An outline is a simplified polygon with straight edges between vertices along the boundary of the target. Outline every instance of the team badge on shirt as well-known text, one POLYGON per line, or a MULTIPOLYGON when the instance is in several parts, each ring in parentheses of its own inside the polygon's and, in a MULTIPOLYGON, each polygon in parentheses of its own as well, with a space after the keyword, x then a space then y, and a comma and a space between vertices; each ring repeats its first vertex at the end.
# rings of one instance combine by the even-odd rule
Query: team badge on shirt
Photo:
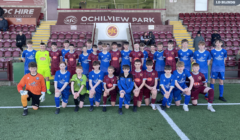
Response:
POLYGON ((36 80, 39 80, 39 77, 36 77, 36 80))
POLYGON ((138 55, 141 56, 140 52, 138 55))
POLYGON ((142 76, 142 74, 139 75, 142 76))
POLYGON ((173 55, 174 53, 175 52, 170 53, 173 55))
POLYGON ((155 75, 155 73, 152 73, 152 75, 155 75))
POLYGON ((200 81, 202 79, 200 75, 198 78, 200 81))

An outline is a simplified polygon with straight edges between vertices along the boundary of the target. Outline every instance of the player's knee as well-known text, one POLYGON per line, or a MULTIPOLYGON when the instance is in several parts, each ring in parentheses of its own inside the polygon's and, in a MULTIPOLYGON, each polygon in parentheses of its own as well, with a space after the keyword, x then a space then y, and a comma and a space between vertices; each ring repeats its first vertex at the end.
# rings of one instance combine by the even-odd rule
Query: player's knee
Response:
POLYGON ((223 80, 219 80, 219 84, 222 85, 223 85, 223 80))
POLYGON ((185 93, 187 94, 185 95, 191 95, 191 92, 189 91, 185 93))
POLYGON ((129 109, 129 106, 125 106, 125 109, 129 109))
POLYGON ((36 106, 32 106, 33 110, 38 110, 38 107, 36 106))
POLYGON ((121 92, 120 97, 123 98, 124 96, 123 92, 122 94, 121 92))
POLYGON ((104 94, 104 96, 107 96, 108 95, 105 91, 104 94))
POLYGON ((110 106, 115 106, 115 102, 114 102, 110 104, 112 105, 110 106))
POLYGON ((164 94, 164 97, 168 99, 169 98, 169 94, 164 94))
POLYGON ((170 106, 166 105, 167 108, 170 108, 170 106))

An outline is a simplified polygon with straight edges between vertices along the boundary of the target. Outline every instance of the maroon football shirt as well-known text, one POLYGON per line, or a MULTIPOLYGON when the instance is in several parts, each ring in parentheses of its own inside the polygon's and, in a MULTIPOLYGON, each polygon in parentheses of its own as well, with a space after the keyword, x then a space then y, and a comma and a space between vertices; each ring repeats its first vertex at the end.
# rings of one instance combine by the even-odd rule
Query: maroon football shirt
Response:
POLYGON ((146 77, 146 84, 151 87, 153 87, 155 84, 155 79, 158 79, 158 75, 157 71, 154 70, 150 71, 145 70, 144 73, 144 74, 146 77))
POLYGON ((120 66, 119 59, 121 58, 121 54, 120 51, 116 50, 118 51, 115 51, 111 50, 110 52, 111 56, 111 60, 110 65, 114 67, 115 68, 119 68, 120 66))
POLYGON ((191 74, 194 80, 193 88, 191 89, 195 90, 202 86, 204 86, 204 82, 206 82, 206 80, 204 74, 203 74, 199 72, 198 74, 193 74, 191 71, 191 74))
MULTIPOLYGON (((131 61, 132 67, 132 71, 135 71, 134 61, 138 59, 142 62, 142 60, 144 57, 143 53, 140 51, 135 52, 137 51, 131 51, 131 53, 129 55, 130 59, 131 57, 132 63, 131 61)), ((142 65, 141 68, 142 70, 142 65)))
POLYGON ((152 60, 153 62, 153 69, 155 69, 155 61, 153 61, 154 55, 154 53, 150 52, 148 54, 148 60, 152 60))
MULTIPOLYGON (((113 87, 114 85, 117 86, 117 77, 116 76, 110 77, 107 75, 104 77, 103 83, 106 84, 107 89, 109 89, 113 87)), ((116 88, 115 89, 116 91, 116 88)))
POLYGON ((143 82, 143 80, 146 80, 146 76, 145 76, 143 71, 141 70, 140 72, 136 72, 135 70, 130 73, 132 73, 135 84, 139 87, 143 82))
POLYGON ((58 51, 51 51, 50 50, 49 55, 51 58, 51 67, 54 68, 59 68, 60 58, 62 55, 61 51, 57 50, 58 51))
POLYGON ((179 57, 178 56, 178 53, 173 49, 174 50, 170 50, 166 49, 165 51, 164 49, 163 57, 166 58, 165 65, 170 65, 172 68, 172 73, 175 69, 176 71, 176 63, 175 58, 179 57))
POLYGON ((91 64, 95 61, 98 61, 98 57, 97 53, 96 55, 92 53, 90 55, 89 53, 88 60, 89 62, 90 60, 89 65, 89 71, 90 73, 93 69, 93 65, 91 64))
POLYGON ((66 53, 65 57, 65 61, 66 59, 68 63, 68 67, 71 68, 76 68, 77 64, 76 60, 78 60, 78 54, 76 52, 72 53, 68 52, 69 53, 66 53))

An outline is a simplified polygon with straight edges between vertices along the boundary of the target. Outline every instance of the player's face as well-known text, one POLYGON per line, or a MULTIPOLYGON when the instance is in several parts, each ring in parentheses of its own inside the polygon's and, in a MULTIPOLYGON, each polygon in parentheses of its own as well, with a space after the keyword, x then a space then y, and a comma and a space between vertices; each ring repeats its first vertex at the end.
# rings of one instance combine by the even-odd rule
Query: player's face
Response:
POLYGON ((183 44, 182 42, 182 46, 184 49, 188 48, 188 44, 189 43, 185 42, 183 44))
POLYGON ((153 46, 151 46, 151 52, 154 52, 155 51, 155 47, 153 46))
POLYGON ((69 47, 70 51, 74 51, 74 47, 72 46, 69 47))
POLYGON ((82 75, 83 70, 81 69, 76 69, 76 74, 80 75, 81 73, 82 75))
POLYGON ((199 66, 195 66, 193 67, 192 68, 194 73, 200 72, 199 71, 200 67, 199 66))
POLYGON ((32 48, 32 44, 27 44, 28 49, 31 49, 32 48))
POLYGON ((87 42, 86 44, 88 48, 89 47, 90 48, 92 44, 87 42))
POLYGON ((184 66, 182 67, 177 67, 178 71, 181 72, 183 71, 185 67, 184 66))
POLYGON ((129 46, 130 45, 124 45, 124 49, 127 50, 128 50, 129 46))
POLYGON ((40 49, 43 50, 45 50, 46 46, 44 45, 40 45, 40 49))
POLYGON ((37 67, 31 67, 29 68, 28 68, 31 74, 32 73, 36 73, 37 69, 37 67))
POLYGON ((146 65, 147 69, 150 70, 152 69, 153 65, 146 65))
POLYGON ((69 43, 64 43, 65 50, 66 49, 68 49, 69 45, 69 43))
POLYGON ((93 48, 93 52, 97 52, 97 48, 93 48))
POLYGON ((112 75, 114 73, 114 69, 108 69, 108 74, 112 75))
POLYGON ((57 48, 57 46, 55 45, 50 46, 52 47, 52 50, 56 50, 57 48))
POLYGON ((122 49, 122 47, 118 47, 118 50, 121 51, 122 49))
POLYGON ((199 49, 202 50, 206 49, 205 48, 205 46, 203 45, 199 45, 199 49))
POLYGON ((107 51, 108 49, 108 47, 103 47, 103 51, 107 51))
POLYGON ((170 74, 171 74, 172 70, 164 70, 164 71, 167 75, 170 74))
POLYGON ((100 65, 95 65, 94 67, 93 65, 94 70, 99 70, 100 65))
POLYGON ((161 51, 163 47, 162 45, 158 45, 157 47, 159 51, 161 51))
POLYGON ((134 44, 134 48, 135 50, 139 50, 139 44, 134 44))
POLYGON ((222 43, 218 41, 217 40, 216 45, 217 47, 221 47, 222 45, 222 43))
POLYGON ((98 49, 101 50, 102 50, 102 45, 98 45, 98 49))
POLYGON ((117 49, 117 45, 112 45, 112 49, 116 50, 117 49))
POLYGON ((135 62, 134 65, 136 68, 136 69, 140 69, 141 65, 141 63, 139 62, 135 62))
POLYGON ((85 47, 83 47, 82 50, 85 54, 87 52, 87 48, 85 47))
POLYGON ((168 44, 168 48, 171 49, 172 49, 173 45, 174 44, 168 44))
POLYGON ((64 64, 60 64, 59 68, 60 66, 60 70, 64 71, 66 67, 66 65, 64 64))
POLYGON ((142 52, 144 50, 144 46, 141 46, 140 49, 142 52))
POLYGON ((123 69, 123 72, 126 73, 124 74, 129 73, 130 69, 123 69))

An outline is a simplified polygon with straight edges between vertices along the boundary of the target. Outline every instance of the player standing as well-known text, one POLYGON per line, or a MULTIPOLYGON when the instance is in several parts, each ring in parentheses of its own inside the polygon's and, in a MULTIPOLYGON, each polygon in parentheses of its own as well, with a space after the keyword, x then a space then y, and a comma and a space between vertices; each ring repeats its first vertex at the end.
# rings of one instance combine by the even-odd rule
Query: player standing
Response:
POLYGON ((70 51, 69 48, 69 41, 67 40, 65 40, 63 46, 64 44, 64 49, 61 51, 62 55, 62 62, 65 62, 65 54, 69 52, 70 51))
POLYGON ((185 69, 188 69, 186 70, 191 71, 191 62, 193 58, 193 51, 189 49, 188 48, 188 41, 187 39, 183 39, 181 42, 182 46, 182 49, 178 51, 178 57, 180 61, 184 62, 185 65, 185 69))
POLYGON ((49 52, 49 53, 51 60, 51 74, 53 77, 54 78, 56 71, 60 70, 59 65, 61 60, 60 56, 61 58, 62 54, 61 51, 57 49, 57 44, 54 42, 52 42, 51 47, 52 47, 52 51, 49 52))
POLYGON ((112 42, 112 50, 110 52, 111 56, 111 60, 110 65, 114 67, 114 74, 115 76, 119 76, 120 72, 120 67, 121 57, 121 53, 117 48, 117 44, 116 42, 112 42))
POLYGON ((69 48, 70 50, 65 56, 65 62, 67 65, 67 69, 70 73, 71 74, 70 79, 76 72, 76 68, 78 61, 78 57, 79 57, 77 53, 75 51, 74 53, 74 48, 73 44, 70 44, 69 48))
POLYGON ((165 61, 165 65, 170 65, 172 69, 172 71, 173 73, 176 69, 176 63, 178 60, 178 54, 173 48, 173 44, 175 43, 171 40, 169 40, 168 43, 168 48, 165 50, 164 51, 163 56, 165 61))
POLYGON ((97 47, 98 46, 94 45, 93 46, 92 50, 93 48, 93 52, 89 54, 88 52, 89 56, 88 57, 89 65, 89 71, 90 73, 93 69, 93 63, 94 61, 98 61, 97 47))
MULTIPOLYGON (((130 56, 131 50, 129 50, 129 42, 124 42, 124 46, 123 44, 124 50, 121 51, 121 55, 122 59, 121 64, 121 73, 123 73, 123 65, 127 65, 131 68, 131 64, 129 54, 130 56)), ((129 70, 131 71, 131 69, 129 70)))
POLYGON ((144 43, 140 43, 139 47, 140 45, 140 50, 143 54, 144 56, 144 60, 143 64, 142 69, 144 72, 147 68, 146 65, 146 62, 148 58, 148 52, 144 50, 145 44, 144 43))
MULTIPOLYGON (((156 51, 156 46, 155 45, 151 45, 150 48, 150 53, 148 55, 148 60, 152 60, 153 62, 153 69, 155 69, 155 64, 156 66, 154 59, 154 55, 156 51)), ((163 67, 164 67, 164 66, 163 65, 163 67)))
POLYGON ((97 52, 98 54, 103 51, 102 48, 102 42, 98 42, 98 47, 97 45, 98 51, 97 52))
POLYGON ((88 39, 86 43, 87 49, 87 53, 90 54, 93 52, 92 45, 92 40, 90 39, 88 39))
POLYGON ((136 43, 134 45, 134 51, 131 51, 131 53, 129 55, 132 68, 132 71, 135 71, 135 67, 134 63, 135 65, 135 60, 139 59, 142 63, 141 64, 141 68, 139 69, 142 69, 142 66, 144 62, 144 57, 143 53, 139 50, 139 45, 140 44, 136 43))
POLYGON ((105 75, 103 76, 108 75, 107 71, 110 64, 111 59, 111 55, 107 50, 107 46, 105 45, 103 45, 103 50, 100 54, 99 52, 98 59, 99 60, 101 64, 100 65, 100 69, 104 74, 105 75))
POLYGON ((79 57, 78 61, 81 66, 82 66, 83 74, 87 76, 88 78, 89 70, 89 60, 88 62, 89 54, 87 52, 87 47, 85 46, 83 46, 82 49, 83 52, 79 57))

